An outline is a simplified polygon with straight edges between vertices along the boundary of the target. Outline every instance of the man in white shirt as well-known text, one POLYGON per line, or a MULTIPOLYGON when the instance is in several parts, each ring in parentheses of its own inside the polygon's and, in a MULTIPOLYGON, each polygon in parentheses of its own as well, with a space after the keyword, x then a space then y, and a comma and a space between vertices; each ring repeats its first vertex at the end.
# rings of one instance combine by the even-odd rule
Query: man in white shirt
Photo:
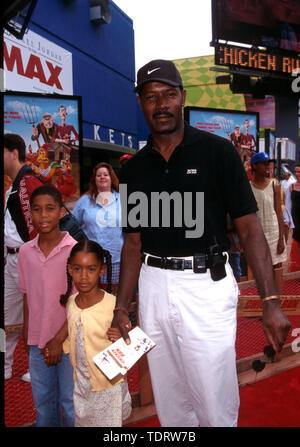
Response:
POLYGON ((288 172, 285 172, 285 179, 281 181, 281 188, 286 192, 290 185, 294 183, 295 181, 292 177, 290 172, 286 171, 288 172))

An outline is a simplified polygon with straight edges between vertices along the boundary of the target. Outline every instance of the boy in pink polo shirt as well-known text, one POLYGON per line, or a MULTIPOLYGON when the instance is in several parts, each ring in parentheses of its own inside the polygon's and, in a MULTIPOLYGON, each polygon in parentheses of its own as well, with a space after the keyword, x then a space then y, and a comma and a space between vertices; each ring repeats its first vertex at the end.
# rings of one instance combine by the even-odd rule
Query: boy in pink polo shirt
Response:
POLYGON ((74 426, 73 391, 73 371, 68 355, 63 353, 62 345, 68 334, 65 308, 61 306, 59 301, 60 297, 67 290, 66 271, 67 260, 71 250, 77 242, 66 232, 61 232, 59 228, 59 220, 64 214, 61 196, 58 190, 52 186, 44 185, 35 190, 32 194, 30 200, 31 211, 33 224, 37 228, 38 234, 34 239, 24 244, 20 249, 18 261, 18 268, 20 289, 24 294, 24 340, 29 352, 29 366, 34 403, 37 411, 36 426, 62 426, 62 407, 64 411, 64 426, 74 426))

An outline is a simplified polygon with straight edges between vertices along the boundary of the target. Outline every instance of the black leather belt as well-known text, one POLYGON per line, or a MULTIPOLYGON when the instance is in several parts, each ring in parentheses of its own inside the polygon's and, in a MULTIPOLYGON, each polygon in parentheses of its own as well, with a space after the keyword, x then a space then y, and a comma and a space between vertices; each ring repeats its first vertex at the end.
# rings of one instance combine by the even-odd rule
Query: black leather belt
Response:
MULTIPOLYGON (((149 255, 143 255, 141 260, 147 264, 147 265, 163 269, 178 270, 192 269, 196 270, 194 264, 192 260, 187 260, 183 258, 178 258, 156 257, 149 255)), ((198 254, 197 257, 202 257, 203 261, 204 259, 203 271, 208 268, 212 267, 209 256, 206 254, 198 254)), ((216 255, 221 263, 225 264, 227 257, 221 253, 216 255)))
POLYGON ((17 254, 19 251, 19 247, 14 248, 10 247, 6 247, 7 249, 7 253, 12 254, 17 254))
POLYGON ((182 258, 172 258, 160 257, 162 258, 156 257, 143 255, 142 260, 144 263, 146 260, 146 264, 150 266, 159 268, 163 269, 178 270, 192 269, 193 267, 193 261, 191 260, 186 260, 182 258))

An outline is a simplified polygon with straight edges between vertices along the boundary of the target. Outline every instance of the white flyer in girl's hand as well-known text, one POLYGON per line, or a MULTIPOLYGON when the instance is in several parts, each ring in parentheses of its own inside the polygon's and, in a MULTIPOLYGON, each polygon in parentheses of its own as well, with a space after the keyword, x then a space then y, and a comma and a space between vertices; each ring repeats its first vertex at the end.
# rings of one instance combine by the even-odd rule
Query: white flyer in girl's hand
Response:
POLYGON ((138 327, 136 327, 129 332, 131 342, 128 346, 122 337, 114 343, 110 345, 110 346, 93 357, 93 359, 96 364, 107 377, 111 380, 119 374, 125 375, 130 368, 138 361, 140 357, 152 349, 156 344, 138 327))

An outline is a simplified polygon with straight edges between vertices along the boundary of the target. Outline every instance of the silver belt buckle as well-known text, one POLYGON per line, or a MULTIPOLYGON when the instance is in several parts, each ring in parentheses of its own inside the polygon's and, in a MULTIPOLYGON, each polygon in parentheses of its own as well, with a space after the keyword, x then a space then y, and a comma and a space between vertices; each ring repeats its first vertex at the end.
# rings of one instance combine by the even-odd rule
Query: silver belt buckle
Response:
POLYGON ((171 258, 170 260, 174 266, 174 270, 182 270, 182 272, 185 268, 184 267, 185 259, 171 258))

